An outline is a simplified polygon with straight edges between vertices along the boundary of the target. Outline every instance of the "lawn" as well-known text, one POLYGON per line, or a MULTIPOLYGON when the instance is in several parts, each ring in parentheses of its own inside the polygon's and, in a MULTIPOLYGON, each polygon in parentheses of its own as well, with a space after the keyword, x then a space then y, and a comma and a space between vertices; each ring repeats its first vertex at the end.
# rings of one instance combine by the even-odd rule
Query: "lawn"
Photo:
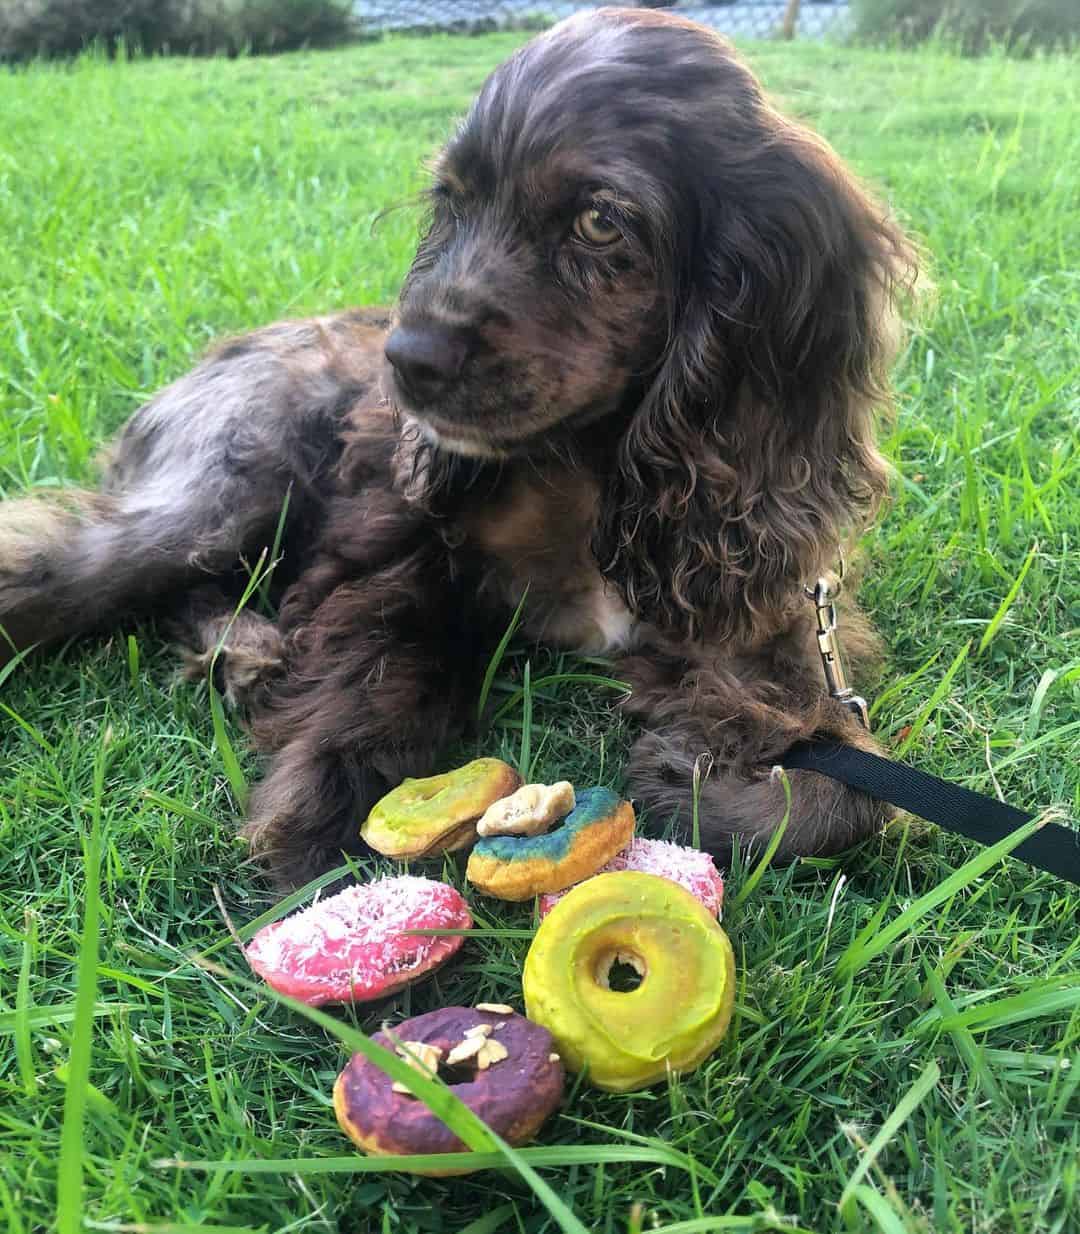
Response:
MULTIPOLYGON (((589 1231, 855 1230, 946 1234, 1080 1230, 1080 891, 1008 859, 929 905, 922 901, 977 849, 911 819, 843 858, 767 872, 740 903, 748 872, 732 870, 724 917, 739 963, 738 1009, 730 1036, 707 1064, 675 1084, 624 1097, 575 1088, 540 1144, 568 1148, 540 1171, 562 1213, 511 1170, 442 1181, 364 1171, 335 1126, 329 1091, 348 1053, 332 1035, 249 987, 213 890, 238 928, 269 908, 273 898, 232 838, 240 812, 204 692, 174 683, 172 657, 152 628, 133 626, 120 636, 21 664, 0 687, 0 1219, 11 1234, 50 1229, 60 1200, 61 1229, 537 1233, 573 1216, 589 1231), (888 946, 849 949, 861 929, 875 937, 899 921, 888 946), (208 973, 190 957, 224 940, 208 973), (232 1161, 204 1171, 161 1162, 232 1161)), ((1080 819, 1080 66, 1075 58, 961 61, 938 52, 898 55, 810 45, 748 47, 766 83, 888 196, 928 250, 938 294, 899 365, 900 413, 885 445, 897 468, 894 503, 868 544, 863 599, 890 643, 889 667, 875 687, 877 731, 920 766, 1032 809, 1055 806, 1080 819)), ((336 52, 259 60, 81 64, 0 75, 0 490, 87 480, 96 449, 155 388, 185 370, 213 337, 283 316, 391 300, 415 241, 418 168, 516 37, 395 39, 336 52)), ((511 697, 529 662, 533 682, 571 664, 523 647, 505 661, 496 684, 511 705, 475 748, 531 762, 536 777, 617 784, 629 731, 602 690, 536 685, 529 706, 511 697)), ((340 1017, 359 1029, 450 1002, 519 1001, 526 938, 496 935, 468 943, 459 962, 390 1005, 340 1017)), ((529 929, 528 909, 478 904, 483 925, 529 929)), ((238 726, 228 726, 245 775, 257 774, 238 726)))

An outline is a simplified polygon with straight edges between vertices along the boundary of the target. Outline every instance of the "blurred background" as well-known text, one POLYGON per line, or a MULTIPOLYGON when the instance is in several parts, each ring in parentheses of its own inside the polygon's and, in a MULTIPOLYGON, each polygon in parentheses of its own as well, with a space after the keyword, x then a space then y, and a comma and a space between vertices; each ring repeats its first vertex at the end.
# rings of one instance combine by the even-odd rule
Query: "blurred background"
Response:
MULTIPOLYGON (((600 7, 580 0, 0 0, 0 60, 16 61, 39 56, 69 55, 95 43, 105 47, 203 54, 279 51, 305 46, 326 46, 393 32, 426 33, 449 32, 481 34, 498 30, 539 28, 581 9, 600 7)), ((907 45, 933 38, 944 39, 970 54, 994 43, 1024 49, 1071 40, 1080 36, 1080 0, 625 0, 630 6, 671 9, 735 37, 886 40, 907 45)))
MULTIPOLYGON (((600 6, 573 0, 542 5, 535 0, 356 0, 354 12, 370 29, 401 29, 418 30, 432 28, 481 30, 506 27, 535 18, 539 10, 547 17, 560 19, 578 10, 600 6)), ((785 18, 804 34, 818 36, 834 31, 840 34, 849 28, 850 8, 848 0, 802 0, 791 6, 787 0, 693 0, 684 4, 673 0, 653 0, 636 6, 677 10, 680 14, 731 35, 767 38, 784 30, 785 18)))

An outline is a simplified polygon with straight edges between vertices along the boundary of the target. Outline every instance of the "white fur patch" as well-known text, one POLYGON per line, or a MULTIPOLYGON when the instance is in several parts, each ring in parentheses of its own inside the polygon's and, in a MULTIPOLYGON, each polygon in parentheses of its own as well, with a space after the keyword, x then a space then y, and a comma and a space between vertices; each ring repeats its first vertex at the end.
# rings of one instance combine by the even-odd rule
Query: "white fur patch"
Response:
POLYGON ((591 616, 601 634, 603 644, 599 651, 604 652, 626 650, 633 644, 636 632, 634 620, 629 610, 617 592, 603 583, 593 602, 591 616))
POLYGON ((495 460, 509 457, 507 453, 480 441, 453 437, 441 432, 425 420, 415 416, 414 421, 418 427, 421 435, 429 442, 451 453, 466 457, 495 460))

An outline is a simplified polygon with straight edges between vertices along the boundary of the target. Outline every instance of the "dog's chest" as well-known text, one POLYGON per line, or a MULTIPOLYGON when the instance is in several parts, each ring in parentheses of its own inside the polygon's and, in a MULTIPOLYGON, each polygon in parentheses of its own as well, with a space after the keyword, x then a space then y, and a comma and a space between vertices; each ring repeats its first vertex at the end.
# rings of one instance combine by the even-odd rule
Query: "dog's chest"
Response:
POLYGON ((590 548, 598 497, 596 481, 586 472, 527 470, 512 476, 497 499, 462 513, 459 523, 470 544, 485 556, 485 588, 512 609, 529 588, 522 623, 526 633, 543 641, 594 654, 621 651, 634 645, 636 623, 618 592, 602 578, 590 548))

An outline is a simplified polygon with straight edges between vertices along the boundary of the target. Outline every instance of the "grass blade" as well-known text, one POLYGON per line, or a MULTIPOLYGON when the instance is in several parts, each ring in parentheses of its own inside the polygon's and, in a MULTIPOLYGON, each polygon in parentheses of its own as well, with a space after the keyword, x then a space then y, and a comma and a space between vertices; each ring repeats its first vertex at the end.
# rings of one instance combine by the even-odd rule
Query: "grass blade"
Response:
POLYGON ((871 720, 875 719, 879 711, 895 697, 907 693, 912 685, 918 680, 940 659, 942 651, 939 647, 923 663, 910 673, 900 676, 887 688, 877 695, 869 708, 869 716, 871 720))
POLYGON ((1038 749, 1045 745, 1062 740, 1066 736, 1080 731, 1080 720, 1074 720, 1056 727, 1027 742, 994 763, 994 773, 998 773, 1003 769, 1027 758, 1038 749))
POLYGON ((641 1146, 653 1152, 662 1152, 667 1164, 673 1164, 691 1174, 695 1174, 712 1186, 721 1187, 720 1180, 708 1167, 673 1148, 666 1142, 657 1138, 633 1132, 623 1128, 610 1126, 587 1119, 563 1115, 566 1120, 576 1125, 614 1136, 629 1143, 641 1146))
POLYGON ((875 935, 879 928, 892 903, 892 896, 886 896, 875 910, 870 919, 858 932, 848 947, 848 951, 861 949, 869 939, 875 935))
POLYGON ((114 1234, 263 1234, 267 1229, 266 1224, 258 1227, 227 1225, 217 1225, 168 1222, 103 1222, 84 1219, 85 1228, 100 1231, 108 1231, 114 1234))
POLYGON ((492 685, 506 651, 520 622, 528 595, 527 585, 504 633, 490 659, 486 668, 477 705, 477 724, 482 721, 492 685))
POLYGON ((941 1076, 939 1064, 932 1060, 896 1105, 870 1143, 851 1176, 841 1195, 838 1206, 843 1211, 856 1188, 871 1168, 886 1145, 895 1135, 899 1129, 937 1084, 941 1076))
MULTIPOLYGON (((68 1002, 27 1008, 24 1018, 27 1029, 34 1029, 52 1025, 71 1023, 76 1017, 78 1008, 76 1002, 68 1002)), ((135 1009, 138 1004, 126 1003, 96 1003, 91 1012, 91 1017, 96 1018, 113 1014, 121 1014, 135 1009)), ((17 1034, 20 1021, 20 1010, 0 1014, 0 1036, 17 1034)))
POLYGON ((1063 684, 1068 682, 1071 674, 1075 674, 1080 668, 1080 660, 1075 660, 1057 669, 1048 669, 1043 672, 1033 694, 1028 714, 1023 727, 1024 738, 1032 739, 1037 736, 1041 715, 1049 692, 1056 682, 1063 684))
POLYGON ((864 1184, 854 1187, 852 1194, 867 1212, 877 1228, 884 1234, 911 1234, 911 1229, 897 1213, 884 1196, 864 1184))
MULTIPOLYGON (((36 648, 38 644, 32 644, 20 651, 14 652, 11 657, 0 669, 0 687, 4 684, 9 677, 13 675, 18 667, 36 648)), ((0 625, 0 638, 8 648, 14 648, 14 643, 8 638, 2 625, 0 625)))
MULTIPOLYGON (((254 1175, 267 1174, 356 1174, 405 1173, 445 1168, 506 1169, 508 1165, 506 1154, 500 1151, 473 1152, 468 1153, 432 1154, 387 1157, 369 1157, 358 1153, 347 1156, 328 1157, 195 1161, 164 1159, 154 1163, 156 1167, 254 1175)), ((553 1168, 626 1163, 687 1169, 686 1159, 679 1153, 633 1145, 602 1145, 590 1145, 533 1147, 511 1150, 515 1157, 532 1166, 553 1168)))
POLYGON ((1080 974, 1071 983, 1062 988, 1035 992, 1029 991, 1002 999, 993 1000, 942 1018, 941 1027, 946 1030, 963 1029, 985 1031, 1031 1021, 1080 1007, 1080 974))
POLYGON ((1027 574, 1033 562, 1039 546, 1037 542, 1031 547, 1015 579, 986 628, 977 648, 976 655, 980 655, 991 642, 1004 620, 1008 612, 1018 595, 1027 574))
POLYGON ((31 1039, 30 974, 37 943, 37 917, 27 910, 25 915, 26 933, 24 940, 16 994, 16 1003, 14 1015, 14 1042, 17 1066, 23 1085, 24 1091, 29 1097, 36 1093, 36 1078, 31 1039))
POLYGON ((93 1037, 93 1025, 97 985, 101 840, 101 813, 104 778, 105 754, 103 744, 98 752, 94 773, 94 793, 91 814, 91 826, 84 857, 85 879, 83 899, 84 909, 70 1054, 68 1062, 57 1176, 57 1210, 56 1227, 58 1234, 78 1234, 82 1227, 83 1141, 93 1037))
POLYGON ((693 767, 692 792, 691 842, 694 849, 700 849, 700 796, 702 785, 707 779, 713 768, 713 756, 707 752, 697 756, 693 767))
POLYGON ((141 683, 139 679, 140 663, 140 655, 138 642, 134 634, 129 634, 127 640, 128 665, 129 677, 133 692, 140 697, 142 693, 141 683))
POLYGON ((907 735, 896 750, 895 758, 902 759, 918 738, 926 724, 933 715, 945 697, 954 678, 968 656, 971 645, 970 639, 957 655, 911 727, 907 735))
POLYGON ((7 715, 44 751, 51 756, 55 757, 57 753, 56 749, 49 743, 38 729, 24 719, 4 703, 0 702, 0 710, 7 715))
POLYGON ((511 1202, 493 1210, 460 1230, 457 1234, 492 1234, 516 1214, 516 1208, 511 1202))
MULTIPOLYGON (((329 871, 306 884, 277 903, 270 909, 238 929, 238 934, 242 941, 247 941, 264 926, 285 916, 324 887, 349 875, 352 869, 346 864, 329 871)), ((220 942, 230 941, 227 937, 220 942)))
POLYGON ((166 811, 213 828, 219 825, 220 821, 172 797, 148 789, 143 791, 142 797, 147 801, 166 811))
POLYGON ((531 686, 531 662, 526 661, 524 672, 524 682, 522 694, 522 714, 520 751, 518 761, 518 771, 526 784, 530 782, 532 734, 532 720, 533 700, 531 686))
MULTIPOLYGON (((324 887, 353 873, 350 865, 339 865, 300 887, 245 925, 237 928, 237 937, 245 944, 266 925, 286 916, 324 887)), ((206 960, 222 949, 235 943, 231 933, 226 933, 199 953, 198 960, 206 960)))
POLYGON ((753 1234, 764 1234, 769 1231, 782 1231, 786 1234, 816 1234, 811 1230, 793 1225, 771 1212, 749 1215, 732 1215, 700 1217, 652 1228, 649 1234, 721 1234, 725 1231, 749 1231, 753 1234))
POLYGON ((768 868, 778 848, 790 821, 792 800, 792 793, 789 778, 784 770, 778 767, 775 773, 779 775, 785 797, 785 809, 781 820, 772 835, 762 857, 749 877, 744 883, 734 900, 733 908, 737 910, 753 891, 768 868))
POLYGON ((922 918, 939 904, 955 895, 998 862, 1048 821, 1047 817, 1041 816, 1029 821, 990 847, 983 849, 934 888, 916 900, 891 923, 868 939, 861 934, 848 947, 837 962, 837 974, 846 977, 852 976, 903 935, 915 927, 922 918))
MULTIPOLYGON (((242 942, 247 942, 264 926, 279 919, 304 903, 323 887, 350 875, 354 870, 347 864, 332 869, 301 887, 237 930, 237 935, 242 942)), ((225 933, 198 954, 198 960, 204 960, 234 943, 233 934, 225 933)))
POLYGON ((273 613, 270 601, 270 587, 274 571, 280 559, 280 550, 293 489, 293 481, 289 480, 276 527, 269 558, 269 563, 259 583, 259 611, 268 617, 273 613))
MULTIPOLYGON (((273 564, 267 565, 267 555, 264 549, 250 574, 233 614, 223 631, 216 646, 207 671, 207 681, 215 743, 236 802, 241 810, 245 809, 249 789, 248 784, 234 750, 227 731, 223 704, 215 685, 216 664, 228 638, 232 625, 273 569, 273 564)), ((283 508, 282 519, 288 503, 286 498, 283 508)))
MULTIPOLYGON (((957 1050, 977 1085, 999 1106, 1002 1101, 1002 1095, 982 1049, 975 1041, 972 1035, 965 1025, 955 1024, 948 1030, 957 1050)), ((956 1010, 940 976, 935 968, 926 964, 927 984, 944 1021, 955 1016, 956 1010)))
POLYGON ((211 680, 209 686, 209 697, 215 745, 238 807, 243 810, 246 805, 248 794, 248 784, 227 732, 222 698, 211 680))

